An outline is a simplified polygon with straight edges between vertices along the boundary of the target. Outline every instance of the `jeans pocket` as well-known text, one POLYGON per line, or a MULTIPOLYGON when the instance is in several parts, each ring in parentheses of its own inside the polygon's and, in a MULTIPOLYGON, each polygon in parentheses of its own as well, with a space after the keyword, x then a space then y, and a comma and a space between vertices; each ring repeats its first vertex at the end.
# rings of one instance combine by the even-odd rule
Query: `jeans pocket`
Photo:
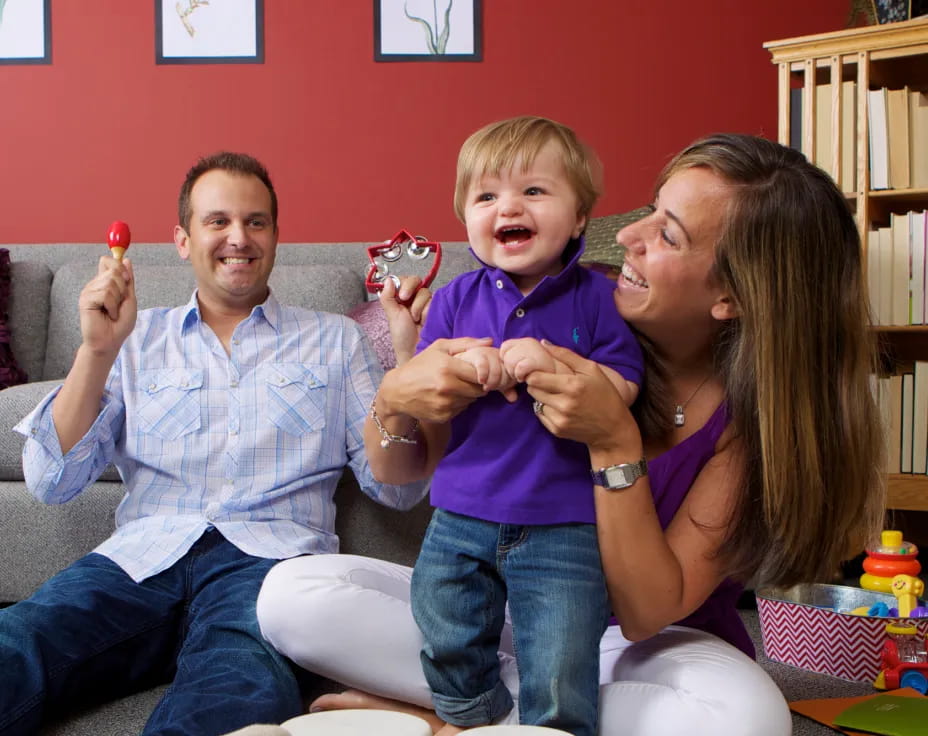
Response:
POLYGON ((327 366, 289 363, 266 364, 262 369, 262 381, 265 386, 268 416, 271 422, 282 431, 294 436, 298 436, 323 429, 326 421, 327 381, 327 366))
POLYGON ((203 370, 180 368, 167 368, 155 370, 143 370, 138 373, 139 398, 138 405, 138 422, 140 431, 167 441, 175 440, 200 428, 201 424, 201 406, 200 395, 203 383, 203 370))

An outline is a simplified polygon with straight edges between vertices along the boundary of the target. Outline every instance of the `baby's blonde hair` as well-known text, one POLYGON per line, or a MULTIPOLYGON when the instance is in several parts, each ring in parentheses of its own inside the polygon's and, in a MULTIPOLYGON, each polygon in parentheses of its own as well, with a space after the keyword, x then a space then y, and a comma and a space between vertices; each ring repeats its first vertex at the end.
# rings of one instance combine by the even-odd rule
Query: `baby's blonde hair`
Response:
POLYGON ((601 165, 592 149, 580 141, 569 127, 546 118, 535 116, 521 116, 492 123, 473 133, 463 144, 458 157, 454 205, 455 214, 463 222, 467 193, 472 182, 485 175, 496 176, 503 170, 511 168, 517 159, 521 159, 521 165, 527 169, 539 153, 549 141, 554 141, 560 150, 566 176, 578 200, 578 215, 588 217, 600 193, 601 165))

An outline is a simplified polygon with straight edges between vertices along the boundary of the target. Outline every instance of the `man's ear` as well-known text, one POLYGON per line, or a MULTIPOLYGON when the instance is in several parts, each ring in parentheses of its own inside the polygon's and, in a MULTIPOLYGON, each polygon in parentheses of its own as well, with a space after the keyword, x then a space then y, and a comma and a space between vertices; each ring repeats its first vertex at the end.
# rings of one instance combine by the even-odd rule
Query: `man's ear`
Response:
POLYGON ((189 237, 184 228, 177 224, 174 229, 174 239, 175 245, 180 256, 184 260, 189 259, 190 253, 188 241, 189 237))
POLYGON ((740 317, 740 310, 734 300, 727 294, 721 294, 713 305, 710 311, 713 318, 719 321, 731 320, 740 317))

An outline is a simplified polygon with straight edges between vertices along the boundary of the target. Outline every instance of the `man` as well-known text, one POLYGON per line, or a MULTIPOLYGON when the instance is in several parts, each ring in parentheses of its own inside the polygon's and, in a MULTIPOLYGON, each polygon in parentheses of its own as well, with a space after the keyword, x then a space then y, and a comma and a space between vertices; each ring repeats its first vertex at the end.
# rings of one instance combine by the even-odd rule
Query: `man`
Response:
POLYGON ((104 257, 79 299, 82 342, 66 381, 15 428, 27 437, 23 463, 29 488, 42 501, 59 504, 79 494, 112 460, 126 481, 127 493, 116 513, 116 532, 97 549, 48 581, 31 597, 0 612, 0 734, 32 734, 52 708, 114 697, 163 681, 173 681, 146 726, 145 734, 220 734, 254 721, 280 722, 302 711, 298 688, 289 665, 260 635, 254 605, 263 576, 276 560, 301 554, 335 551, 333 494, 343 466, 349 464, 366 494, 387 505, 408 509, 424 495, 424 485, 391 486, 374 482, 363 453, 363 423, 382 372, 372 349, 353 322, 343 317, 281 306, 267 288, 278 240, 276 195, 266 170, 249 155, 221 153, 201 160, 189 171, 180 193, 175 242, 180 256, 192 264, 198 288, 186 306, 137 312, 132 262, 104 257))

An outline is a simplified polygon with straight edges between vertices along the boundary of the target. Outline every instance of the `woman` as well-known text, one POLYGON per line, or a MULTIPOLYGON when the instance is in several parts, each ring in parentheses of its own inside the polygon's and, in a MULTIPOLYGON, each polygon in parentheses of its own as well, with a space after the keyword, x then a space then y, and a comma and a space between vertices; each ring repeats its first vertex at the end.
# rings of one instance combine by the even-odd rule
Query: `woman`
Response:
MULTIPOLYGON (((598 367, 563 348, 548 347, 560 364, 557 373, 533 373, 527 390, 539 404, 538 419, 555 435, 586 443, 593 470, 648 461, 648 472, 620 490, 594 487, 600 549, 612 607, 620 627, 610 627, 601 645, 601 734, 788 734, 792 728, 786 704, 774 684, 751 658, 752 648, 734 606, 743 581, 787 584, 826 578, 879 530, 884 503, 881 429, 869 382, 874 365, 857 230, 844 199, 831 180, 797 152, 759 138, 717 134, 694 143, 670 162, 658 180, 653 213, 617 233, 627 255, 614 295, 619 314, 635 328, 646 350, 648 370, 641 398, 631 414, 598 367)), ((420 639, 407 606, 410 569, 348 555, 287 560, 270 572, 259 599, 259 617, 268 640, 301 665, 357 689, 317 699, 314 708, 400 707, 428 716, 429 693, 417 661, 420 639)), ((465 341, 439 341, 385 377, 376 400, 377 413, 390 434, 412 433, 413 419, 445 421, 482 392, 449 354, 465 348, 465 341)), ((414 471, 430 451, 420 443, 384 448, 394 467, 414 471)), ((510 647, 500 652, 503 679, 517 699, 518 682, 510 647)), ((409 329, 410 315, 391 310, 392 318, 409 329)), ((597 482, 612 485, 613 471, 597 482)))

